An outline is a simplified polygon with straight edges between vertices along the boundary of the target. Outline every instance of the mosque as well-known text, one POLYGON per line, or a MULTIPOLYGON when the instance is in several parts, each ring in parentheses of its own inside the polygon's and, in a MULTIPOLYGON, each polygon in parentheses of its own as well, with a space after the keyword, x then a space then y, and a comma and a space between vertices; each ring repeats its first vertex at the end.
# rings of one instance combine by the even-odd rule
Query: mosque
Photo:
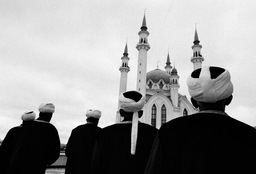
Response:
MULTIPOLYGON (((179 83, 179 77, 178 72, 176 68, 171 66, 170 58, 168 52, 166 63, 165 70, 157 69, 147 72, 147 52, 150 48, 150 45, 148 41, 149 32, 147 31, 146 18, 144 13, 142 25, 138 34, 139 36, 139 41, 136 46, 138 53, 137 83, 136 90, 142 93, 142 95, 146 96, 146 103, 143 109, 143 115, 140 119, 140 121, 151 125, 159 129, 161 125, 168 121, 178 117, 185 116, 197 112, 186 96, 179 93, 180 84, 179 83)), ((126 43, 125 47, 119 70, 121 72, 120 81, 119 94, 125 92, 127 88, 127 77, 130 70, 128 53, 127 45, 126 43)), ((197 30, 195 30, 194 41, 194 45, 192 46, 193 54, 190 60, 193 64, 193 68, 196 69, 201 68, 204 59, 200 52, 202 47, 198 38, 197 30)), ((116 118, 116 122, 120 122, 121 118, 119 112, 117 112, 116 118)), ((119 111, 119 103, 118 105, 118 109, 119 111)))

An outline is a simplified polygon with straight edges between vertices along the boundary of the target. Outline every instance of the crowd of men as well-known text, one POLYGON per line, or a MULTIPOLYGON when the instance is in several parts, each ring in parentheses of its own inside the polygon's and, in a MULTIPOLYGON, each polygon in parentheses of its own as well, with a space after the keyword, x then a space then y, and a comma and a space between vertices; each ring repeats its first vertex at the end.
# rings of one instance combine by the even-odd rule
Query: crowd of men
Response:
MULTIPOLYGON (((137 91, 128 91, 121 94, 119 98, 120 109, 119 112, 122 117, 122 121, 103 128, 97 127, 101 116, 101 112, 97 110, 88 110, 86 114, 86 124, 80 125, 72 130, 66 148, 67 164, 66 162, 65 174, 163 174, 171 173, 176 174, 187 174, 246 173, 251 173, 255 172, 255 165, 253 160, 256 155, 256 129, 229 116, 225 111, 225 107, 231 103, 233 96, 233 86, 229 71, 223 68, 210 66, 205 66, 192 72, 189 76, 187 82, 189 94, 191 95, 191 101, 194 107, 199 109, 199 112, 185 117, 180 117, 169 121, 161 126, 159 130, 152 126, 138 121, 143 114, 143 107, 145 103, 145 96, 143 96, 137 91)), ((10 129, 0 147, 0 165, 1 173, 6 174, 44 174, 47 166, 55 162, 59 156, 60 148, 60 142, 58 133, 55 127, 49 123, 54 112, 55 108, 52 103, 39 105, 39 117, 35 120, 35 112, 29 112, 22 114, 22 125, 10 129)))

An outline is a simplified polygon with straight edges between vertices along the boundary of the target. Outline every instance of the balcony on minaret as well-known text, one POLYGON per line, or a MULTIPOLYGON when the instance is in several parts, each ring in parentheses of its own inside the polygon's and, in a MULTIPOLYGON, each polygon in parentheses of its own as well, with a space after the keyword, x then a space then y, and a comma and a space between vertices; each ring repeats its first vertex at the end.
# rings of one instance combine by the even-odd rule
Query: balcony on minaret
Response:
POLYGON ((121 72, 129 72, 130 71, 130 67, 128 66, 128 62, 129 58, 124 56, 123 58, 122 56, 122 61, 123 59, 122 64, 119 69, 121 72))
POLYGON ((139 40, 139 42, 136 47, 138 50, 143 49, 145 49, 147 52, 150 48, 150 44, 148 44, 148 41, 146 37, 144 38, 141 37, 139 40))
POLYGON ((124 65, 120 66, 119 70, 122 72, 129 72, 130 71, 130 67, 128 65, 122 64, 124 65))

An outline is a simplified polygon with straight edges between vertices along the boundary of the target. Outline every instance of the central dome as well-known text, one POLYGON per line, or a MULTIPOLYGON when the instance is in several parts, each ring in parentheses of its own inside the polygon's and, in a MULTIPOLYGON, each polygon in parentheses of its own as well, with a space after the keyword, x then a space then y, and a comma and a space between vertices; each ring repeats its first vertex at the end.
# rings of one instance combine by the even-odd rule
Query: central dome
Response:
POLYGON ((149 71, 146 75, 146 81, 151 80, 155 83, 159 82, 161 79, 167 84, 171 83, 170 82, 170 74, 169 74, 165 71, 158 69, 154 69, 156 70, 149 71))

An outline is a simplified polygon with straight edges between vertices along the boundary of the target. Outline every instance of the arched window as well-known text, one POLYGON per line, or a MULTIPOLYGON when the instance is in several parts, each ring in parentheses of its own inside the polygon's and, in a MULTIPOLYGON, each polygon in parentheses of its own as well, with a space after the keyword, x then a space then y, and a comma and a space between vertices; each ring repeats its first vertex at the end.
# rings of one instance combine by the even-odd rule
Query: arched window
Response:
POLYGON ((152 107, 151 120, 151 125, 154 127, 156 127, 156 117, 157 109, 155 105, 155 103, 152 107))
POLYGON ((165 123, 166 123, 166 108, 164 104, 161 108, 161 125, 165 123))
POLYGON ((183 116, 187 116, 188 114, 186 107, 183 111, 183 116))
POLYGON ((161 89, 162 89, 164 85, 162 81, 159 83, 160 90, 161 89))
POLYGON ((148 85, 151 90, 153 84, 152 84, 151 80, 148 85))

